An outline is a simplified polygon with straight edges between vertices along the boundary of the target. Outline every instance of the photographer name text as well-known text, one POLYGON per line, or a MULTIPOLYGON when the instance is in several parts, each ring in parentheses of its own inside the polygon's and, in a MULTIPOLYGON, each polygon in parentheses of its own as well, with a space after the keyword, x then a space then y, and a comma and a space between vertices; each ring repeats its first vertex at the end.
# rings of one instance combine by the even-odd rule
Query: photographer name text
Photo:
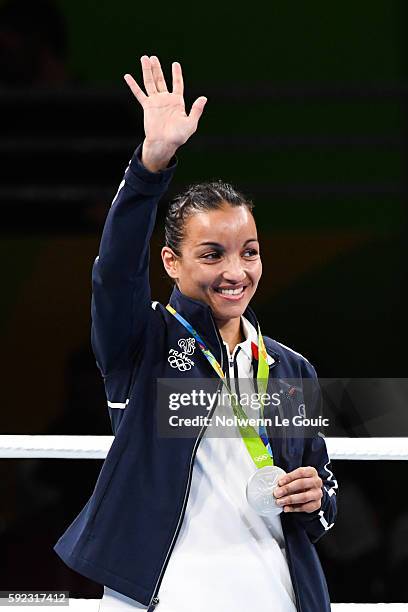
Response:
POLYGON ((272 418, 241 418, 236 416, 216 415, 211 417, 200 415, 193 417, 180 417, 176 414, 169 417, 169 423, 171 427, 200 427, 204 426, 237 427, 258 427, 261 425, 273 427, 287 427, 291 426, 300 427, 329 427, 329 419, 321 416, 314 418, 306 418, 299 415, 294 415, 291 419, 285 418, 281 418, 277 415, 272 418))

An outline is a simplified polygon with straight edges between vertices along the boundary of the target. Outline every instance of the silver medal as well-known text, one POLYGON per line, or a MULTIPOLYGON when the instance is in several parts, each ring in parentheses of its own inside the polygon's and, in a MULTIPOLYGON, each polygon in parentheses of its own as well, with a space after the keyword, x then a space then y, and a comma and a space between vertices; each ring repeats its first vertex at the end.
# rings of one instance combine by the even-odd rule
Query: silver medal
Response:
POLYGON ((278 506, 276 502, 277 501, 273 494, 273 490, 278 486, 278 480, 287 473, 280 467, 270 465, 257 469, 255 473, 249 478, 246 489, 246 495, 248 503, 259 515, 265 516, 278 515, 283 509, 283 507, 278 506))

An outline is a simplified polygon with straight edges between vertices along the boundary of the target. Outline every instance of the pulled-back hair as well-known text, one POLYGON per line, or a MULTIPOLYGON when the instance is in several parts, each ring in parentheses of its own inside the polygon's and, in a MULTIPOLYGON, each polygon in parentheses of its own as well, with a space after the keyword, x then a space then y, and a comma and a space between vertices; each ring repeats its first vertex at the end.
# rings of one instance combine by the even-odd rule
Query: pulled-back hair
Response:
POLYGON ((253 202, 240 192, 235 189, 231 184, 218 180, 217 181, 198 183, 188 186, 186 190, 174 198, 168 208, 165 220, 165 245, 171 248, 176 255, 181 257, 181 244, 185 236, 185 222, 188 217, 195 213, 219 209, 226 203, 233 207, 244 206, 252 213, 254 206, 253 202))

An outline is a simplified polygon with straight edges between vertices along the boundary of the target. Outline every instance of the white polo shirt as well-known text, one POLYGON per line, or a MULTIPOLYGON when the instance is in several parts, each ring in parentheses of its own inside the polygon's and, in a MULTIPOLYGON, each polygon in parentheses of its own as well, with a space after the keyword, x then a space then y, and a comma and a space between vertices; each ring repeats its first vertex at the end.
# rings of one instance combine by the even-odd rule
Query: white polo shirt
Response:
MULTIPOLYGON (((161 583, 158 595, 160 601, 154 612, 265 612, 270 609, 276 612, 296 612, 295 598, 286 558, 280 516, 269 518, 259 516, 248 504, 245 493, 247 481, 256 469, 237 428, 234 436, 230 427, 227 436, 216 437, 209 426, 198 447, 193 467, 191 487, 181 528, 161 583)), ((224 371, 230 379, 234 378, 234 368, 239 378, 253 378, 251 341, 257 345, 257 329, 242 315, 243 330, 246 339, 235 347, 232 356, 225 341, 229 362, 224 371)), ((133 600, 106 588, 99 612, 130 609, 147 609, 133 600)), ((214 414, 233 416, 232 408, 225 403, 218 405, 214 414)), ((250 417, 259 416, 251 409, 250 417)))

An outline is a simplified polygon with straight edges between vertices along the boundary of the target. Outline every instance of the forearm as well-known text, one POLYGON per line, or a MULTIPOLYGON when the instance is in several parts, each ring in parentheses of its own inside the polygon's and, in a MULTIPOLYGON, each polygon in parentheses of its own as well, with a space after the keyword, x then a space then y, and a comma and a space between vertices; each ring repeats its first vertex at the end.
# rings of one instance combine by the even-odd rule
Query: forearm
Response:
POLYGON ((98 258, 98 264, 101 271, 110 281, 117 282, 130 281, 148 273, 147 264, 149 245, 155 222, 158 202, 167 189, 178 162, 174 156, 171 160, 171 165, 159 172, 152 172, 145 168, 141 161, 142 145, 138 145, 111 206, 106 219, 101 239, 98 258))
POLYGON ((151 307, 151 300, 149 280, 149 245, 155 222, 158 202, 165 191, 176 167, 177 160, 173 158, 171 167, 161 172, 154 174, 144 168, 140 160, 141 144, 136 150, 109 211, 102 234, 99 252, 92 269, 92 300, 91 309, 92 319, 91 342, 98 366, 104 376, 114 371, 130 366, 133 354, 142 341, 146 330, 151 307))
POLYGON ((316 510, 312 512, 303 512, 293 513, 293 516, 302 523, 312 541, 315 542, 323 535, 331 529, 335 522, 337 514, 337 503, 338 483, 333 473, 331 463, 327 453, 326 443, 322 436, 317 435, 307 441, 303 464, 307 465, 311 465, 315 467, 319 476, 322 481, 322 491, 323 495, 321 499, 320 507, 316 510))

